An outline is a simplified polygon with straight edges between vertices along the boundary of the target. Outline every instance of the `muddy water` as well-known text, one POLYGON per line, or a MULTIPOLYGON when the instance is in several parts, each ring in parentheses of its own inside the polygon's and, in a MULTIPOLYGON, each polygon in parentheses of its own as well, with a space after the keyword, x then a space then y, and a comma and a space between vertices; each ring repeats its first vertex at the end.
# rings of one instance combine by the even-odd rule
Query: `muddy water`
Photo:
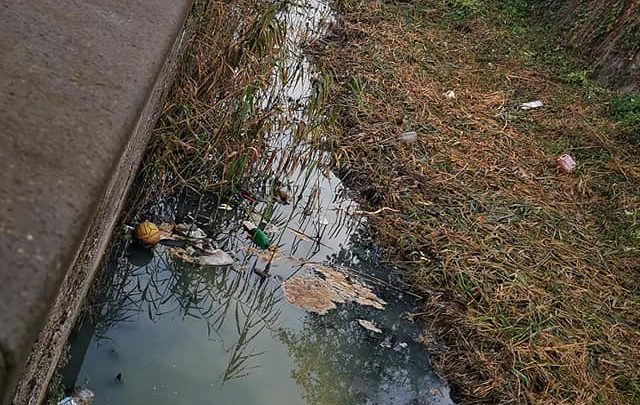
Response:
POLYGON ((308 107, 314 73, 300 46, 320 34, 332 18, 326 5, 316 3, 302 7, 291 4, 280 16, 288 27, 286 55, 275 69, 270 91, 259 96, 259 106, 281 112, 274 115, 269 143, 260 152, 262 159, 245 168, 256 175, 242 186, 242 192, 217 201, 205 200, 189 204, 173 199, 159 202, 154 209, 166 220, 194 223, 235 259, 235 264, 225 267, 198 267, 173 258, 162 245, 149 252, 123 240, 114 246, 108 270, 112 275, 104 292, 104 304, 95 323, 86 322, 73 334, 71 360, 65 376, 69 385, 86 385, 96 393, 96 404, 258 404, 262 405, 437 404, 451 403, 446 385, 428 369, 428 355, 421 342, 421 328, 406 315, 418 309, 416 299, 391 286, 398 281, 392 272, 380 266, 361 229, 364 219, 340 182, 328 168, 324 154, 306 144, 299 128, 311 127, 308 107), (322 316, 304 311, 282 299, 282 282, 293 276, 312 272, 315 263, 343 269, 353 279, 372 288, 387 304, 384 311, 352 304, 344 304, 322 316), (240 224, 246 219, 260 225, 278 247, 266 280, 254 273, 265 268, 272 255, 255 247, 240 224), (383 333, 367 331, 358 324, 357 319, 372 320, 383 333), (274 195, 277 188, 290 196, 290 204, 284 204, 274 195))

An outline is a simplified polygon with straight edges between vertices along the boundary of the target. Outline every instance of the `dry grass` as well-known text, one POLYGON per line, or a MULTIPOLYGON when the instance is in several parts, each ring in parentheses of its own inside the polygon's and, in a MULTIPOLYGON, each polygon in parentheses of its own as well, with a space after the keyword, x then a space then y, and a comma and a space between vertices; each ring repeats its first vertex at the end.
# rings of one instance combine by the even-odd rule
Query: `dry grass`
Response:
POLYGON ((348 185, 368 184, 360 188, 361 200, 373 210, 385 206, 395 208, 370 217, 371 228, 391 259, 405 268, 416 289, 426 291, 429 298, 423 319, 447 347, 434 355, 435 366, 451 384, 460 403, 621 404, 640 403, 640 280, 638 256, 640 197, 640 155, 606 111, 613 96, 574 71, 570 61, 546 39, 548 34, 522 25, 523 2, 424 0, 412 2, 350 1, 338 3, 343 17, 317 58, 323 72, 334 80, 325 82, 327 116, 342 116, 331 141, 335 165, 348 185), (570 152, 580 165, 577 171, 567 176, 554 168, 556 155, 570 152), (407 145, 395 139, 399 133, 411 130, 419 131, 418 142, 407 145), (546 107, 526 112, 516 109, 518 103, 541 99, 546 107), (456 92, 455 101, 442 96, 448 89, 456 92))
MULTIPOLYGON (((183 197, 185 210, 191 210, 199 199, 205 199, 213 194, 233 193, 245 174, 242 169, 266 142, 261 131, 264 117, 256 106, 261 102, 256 95, 264 88, 268 86, 273 64, 280 54, 277 48, 284 39, 285 29, 274 16, 282 4, 277 0, 196 0, 190 15, 191 39, 181 58, 171 90, 166 100, 132 187, 127 198, 127 205, 119 220, 121 224, 134 224, 143 218, 160 222, 168 219, 163 211, 163 204, 174 203, 176 197, 183 197)), ((100 316, 104 300, 102 295, 114 276, 108 259, 88 293, 77 325, 100 316)), ((120 247, 118 237, 111 248, 114 255, 120 247)))
POLYGON ((279 47, 285 39, 286 27, 275 17, 284 3, 277 0, 249 0, 231 1, 197 0, 193 10, 194 35, 180 63, 180 67, 147 151, 130 204, 130 216, 138 215, 141 207, 153 205, 160 198, 186 191, 194 195, 234 189, 248 164, 259 157, 265 146, 264 134, 269 126, 269 110, 261 108, 261 93, 269 84, 273 65, 280 54, 279 47))

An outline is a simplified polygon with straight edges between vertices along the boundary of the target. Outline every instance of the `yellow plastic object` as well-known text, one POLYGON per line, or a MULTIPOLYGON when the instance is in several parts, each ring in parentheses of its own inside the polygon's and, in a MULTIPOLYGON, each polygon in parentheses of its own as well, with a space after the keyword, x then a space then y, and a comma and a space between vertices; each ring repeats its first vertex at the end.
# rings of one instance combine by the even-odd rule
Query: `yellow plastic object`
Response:
POLYGON ((144 245, 148 246, 152 246, 156 244, 160 241, 160 232, 158 227, 153 223, 149 221, 145 221, 138 224, 135 229, 135 238, 139 241, 144 245))

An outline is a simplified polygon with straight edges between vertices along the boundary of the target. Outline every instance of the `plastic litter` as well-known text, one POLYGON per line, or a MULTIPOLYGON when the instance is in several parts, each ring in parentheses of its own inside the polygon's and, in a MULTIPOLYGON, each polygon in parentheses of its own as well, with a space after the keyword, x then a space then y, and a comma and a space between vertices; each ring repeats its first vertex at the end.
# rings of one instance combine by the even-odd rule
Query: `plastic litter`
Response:
POLYGON ((196 239, 203 239, 207 237, 207 235, 205 231, 198 227, 194 224, 179 224, 174 227, 175 231, 189 238, 196 239))
POLYGON ((245 229, 250 232, 252 230, 257 228, 257 226, 253 223, 249 221, 242 221, 242 224, 245 229))
POLYGON ((403 133, 398 136, 398 140, 400 141, 408 144, 413 143, 417 140, 417 132, 415 131, 409 131, 403 133))
POLYGON ((268 249, 271 243, 269 236, 263 232, 260 228, 255 228, 249 231, 251 235, 252 239, 251 239, 256 245, 262 249, 268 249))
POLYGON ((227 253, 220 249, 215 249, 205 256, 201 256, 197 258, 198 264, 205 266, 225 266, 230 265, 234 263, 234 259, 227 253))
POLYGON ((74 391, 72 396, 63 398, 57 405, 90 405, 93 403, 95 395, 92 391, 86 388, 76 388, 74 391))
POLYGON ((443 94, 444 98, 448 100, 453 100, 457 98, 455 93, 453 90, 449 90, 443 94))
POLYGON ((317 217, 312 219, 313 222, 323 226, 325 226, 329 225, 329 221, 327 218, 323 217, 317 217))
POLYGON ((563 154, 556 159, 556 162, 559 169, 566 173, 570 173, 575 170, 575 169, 577 165, 573 157, 568 154, 563 154))
POLYGON ((545 105, 544 104, 541 100, 536 100, 534 101, 533 101, 521 104, 519 107, 522 110, 527 110, 539 108, 545 105))
POLYGON ((274 191, 274 193, 278 200, 280 202, 284 205, 286 205, 290 204, 290 196, 284 191, 280 188, 279 188, 274 191))

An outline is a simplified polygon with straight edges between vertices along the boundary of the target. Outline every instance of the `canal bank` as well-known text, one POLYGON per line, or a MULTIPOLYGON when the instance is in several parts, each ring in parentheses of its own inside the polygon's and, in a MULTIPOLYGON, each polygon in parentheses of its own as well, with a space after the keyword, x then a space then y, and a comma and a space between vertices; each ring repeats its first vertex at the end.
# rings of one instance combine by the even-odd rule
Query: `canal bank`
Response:
POLYGON ((630 89, 638 84, 632 70, 637 66, 637 1, 588 3, 508 0, 385 2, 336 1, 343 22, 317 53, 319 69, 328 78, 327 112, 339 111, 341 119, 332 134, 336 165, 345 184, 362 190, 358 201, 377 214, 369 217, 369 228, 387 260, 398 265, 416 289, 429 297, 423 309, 423 321, 444 346, 432 356, 434 366, 451 386, 453 399, 462 403, 575 404, 632 404, 640 399, 640 334, 637 327, 640 302, 638 265, 640 190, 639 166, 640 100, 636 95, 602 87, 597 80, 609 70, 590 71, 590 64, 561 45, 558 39, 575 35, 576 44, 598 43, 603 37, 620 40, 601 42, 606 52, 590 46, 593 57, 623 56, 628 74, 612 75, 606 81, 630 89), (561 165, 567 154, 578 164, 569 174, 561 165), (541 8, 547 8, 551 17, 540 19, 541 8))

